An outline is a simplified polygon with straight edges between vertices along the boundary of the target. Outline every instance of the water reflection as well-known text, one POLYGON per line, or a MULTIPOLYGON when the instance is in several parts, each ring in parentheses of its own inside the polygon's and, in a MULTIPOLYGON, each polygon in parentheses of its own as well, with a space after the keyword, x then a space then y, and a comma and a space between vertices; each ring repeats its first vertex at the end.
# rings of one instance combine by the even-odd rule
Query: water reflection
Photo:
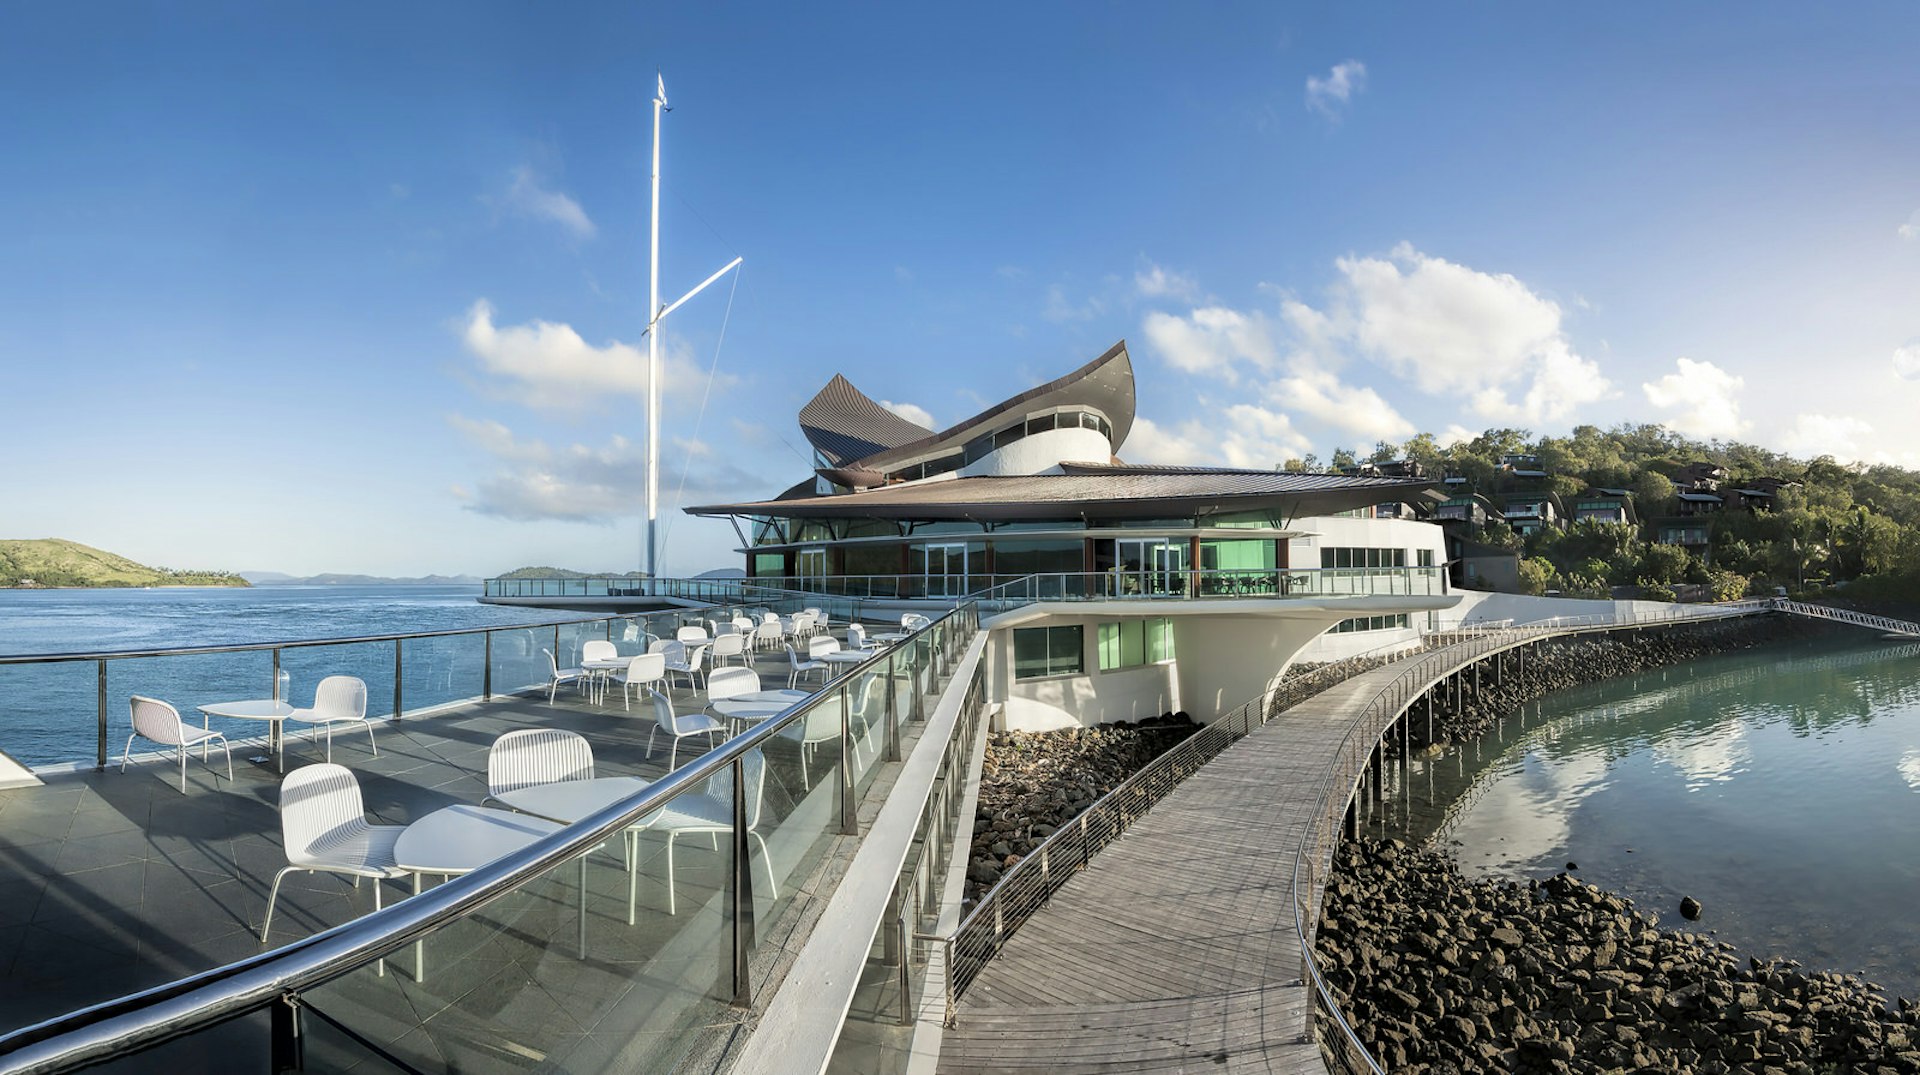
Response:
POLYGON ((1480 743, 1410 771, 1409 792, 1386 821, 1386 830, 1416 840, 1449 841, 1470 874, 1544 876, 1577 860, 1583 878, 1628 894, 1676 927, 1678 897, 1690 894, 1709 906, 1702 926, 1754 953, 1780 954, 1834 969, 1859 970, 1905 996, 1920 992, 1920 909, 1911 898, 1920 882, 1920 827, 1912 824, 1913 795, 1920 782, 1920 646, 1848 641, 1744 653, 1562 692, 1505 721, 1480 743))

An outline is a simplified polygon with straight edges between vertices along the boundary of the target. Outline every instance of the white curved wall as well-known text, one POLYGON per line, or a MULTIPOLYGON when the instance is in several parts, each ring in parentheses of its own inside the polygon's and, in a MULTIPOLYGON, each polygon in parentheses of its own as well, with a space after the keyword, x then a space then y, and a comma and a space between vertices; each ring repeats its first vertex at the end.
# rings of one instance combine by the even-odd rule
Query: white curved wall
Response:
POLYGON ((1104 463, 1111 458, 1112 452, 1105 437, 1095 430, 1076 427, 1035 433, 994 451, 960 470, 961 477, 1029 475, 1043 473, 1064 461, 1104 463))

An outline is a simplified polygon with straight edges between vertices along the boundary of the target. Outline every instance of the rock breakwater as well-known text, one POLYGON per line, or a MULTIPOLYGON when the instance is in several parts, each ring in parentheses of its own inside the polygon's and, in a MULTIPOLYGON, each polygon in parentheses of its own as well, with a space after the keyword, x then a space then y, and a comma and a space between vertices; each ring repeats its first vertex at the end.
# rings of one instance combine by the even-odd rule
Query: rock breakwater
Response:
MULTIPOLYGON (((1472 669, 1461 672, 1463 686, 1457 693, 1443 684, 1434 688, 1433 732, 1429 741, 1423 702, 1415 702, 1409 726, 1409 739, 1414 748, 1471 741, 1489 729, 1496 720, 1541 697, 1567 687, 1686 662, 1704 656, 1845 630, 1823 622, 1776 615, 1634 630, 1569 636, 1530 644, 1523 656, 1510 651, 1501 660, 1498 676, 1491 661, 1482 661, 1477 681, 1472 669)), ((1398 735, 1388 737, 1389 753, 1398 753, 1398 735)))
POLYGON ((1802 971, 1793 961, 1740 959, 1729 946, 1697 933, 1661 930, 1629 901, 1564 874, 1528 882, 1466 880, 1446 854, 1414 851, 1394 840, 1349 842, 1337 850, 1316 945, 1319 964, 1353 1026, 1376 1060, 1395 1074, 1496 1072, 1751 1072, 1769 1075, 1920 1072, 1920 1012, 1906 999, 1890 1010, 1874 985, 1856 977, 1802 971))
POLYGON ((1184 712, 1141 721, 1046 732, 1010 732, 993 734, 986 747, 964 899, 972 903, 1036 845, 1149 762, 1200 729, 1184 712))

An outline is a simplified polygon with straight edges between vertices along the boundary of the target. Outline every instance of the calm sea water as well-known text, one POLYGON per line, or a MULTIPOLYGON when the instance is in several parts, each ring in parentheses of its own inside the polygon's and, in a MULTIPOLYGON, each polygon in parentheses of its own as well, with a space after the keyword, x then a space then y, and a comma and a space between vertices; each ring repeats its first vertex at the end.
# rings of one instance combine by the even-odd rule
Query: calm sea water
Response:
MULTIPOLYGON (((570 613, 479 604, 475 587, 394 586, 165 588, 150 590, 0 590, 0 654, 56 654, 289 641, 512 625, 571 619, 570 613)), ((98 665, 88 662, 0 666, 0 750, 33 765, 94 759, 96 749, 98 665)), ((272 656, 265 652, 108 661, 109 750, 116 758, 128 734, 127 697, 136 693, 164 698, 197 724, 196 704, 271 696, 272 656)), ((477 636, 405 642, 402 704, 409 710, 480 693, 486 644, 477 636)), ((334 673, 358 675, 368 682, 372 714, 391 711, 394 685, 394 643, 285 649, 281 665, 291 674, 293 702, 308 705, 319 678, 334 673)), ((497 631, 493 654, 495 689, 545 681, 545 649, 555 644, 552 629, 497 631)), ((264 724, 214 721, 230 735, 258 735, 264 724)), ((568 627, 559 631, 562 651, 576 648, 586 629, 568 627)))
POLYGON ((1862 973, 1898 996, 1920 996, 1920 646, 1862 642, 1794 646, 1706 659, 1681 667, 1564 691, 1527 709, 1476 745, 1430 763, 1414 763, 1385 814, 1390 833, 1448 844, 1471 875, 1543 877, 1576 862, 1578 877, 1630 896, 1669 926, 1711 931, 1750 954, 1798 958, 1810 968, 1862 973), (1702 920, 1685 924, 1676 906, 1688 894, 1706 905, 1702 920))

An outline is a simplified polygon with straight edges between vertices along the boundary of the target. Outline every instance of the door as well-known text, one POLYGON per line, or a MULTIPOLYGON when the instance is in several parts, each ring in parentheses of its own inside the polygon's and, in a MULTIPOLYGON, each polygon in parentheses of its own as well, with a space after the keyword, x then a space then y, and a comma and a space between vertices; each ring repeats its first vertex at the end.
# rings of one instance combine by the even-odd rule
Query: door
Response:
POLYGON ((1185 592, 1190 558, 1189 543, 1184 539, 1116 539, 1115 546, 1119 596, 1176 594, 1185 592))
POLYGON ((802 587, 808 589, 819 589, 822 584, 818 581, 827 574, 827 550, 823 548, 799 549, 796 556, 796 573, 800 579, 814 581, 801 583, 802 587))
POLYGON ((925 547, 925 594, 932 598, 956 598, 968 594, 968 565, 967 546, 963 543, 949 544, 929 545, 925 547))

